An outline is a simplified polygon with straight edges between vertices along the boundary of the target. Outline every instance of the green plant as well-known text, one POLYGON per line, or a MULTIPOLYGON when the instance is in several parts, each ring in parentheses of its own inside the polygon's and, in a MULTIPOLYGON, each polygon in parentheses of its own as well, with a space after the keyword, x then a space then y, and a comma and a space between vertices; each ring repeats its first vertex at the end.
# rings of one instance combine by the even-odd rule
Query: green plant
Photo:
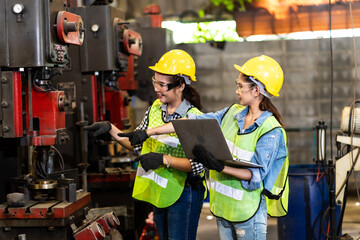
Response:
POLYGON ((251 4, 253 0, 209 0, 209 4, 204 7, 204 8, 199 10, 198 13, 199 17, 202 18, 207 14, 213 16, 213 18, 219 20, 224 17, 224 14, 232 15, 232 16, 237 12, 246 10, 246 4, 251 4))
POLYGON ((245 10, 245 4, 246 2, 250 3, 253 1, 251 0, 211 0, 209 1, 217 7, 224 7, 228 12, 241 11, 245 10), (236 9, 234 8, 237 7, 236 9))

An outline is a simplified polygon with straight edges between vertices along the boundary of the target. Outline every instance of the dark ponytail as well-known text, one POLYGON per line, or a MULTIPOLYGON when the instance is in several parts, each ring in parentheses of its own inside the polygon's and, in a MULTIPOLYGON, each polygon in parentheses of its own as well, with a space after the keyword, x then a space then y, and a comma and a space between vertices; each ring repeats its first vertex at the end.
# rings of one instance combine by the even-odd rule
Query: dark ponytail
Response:
POLYGON ((274 116, 283 128, 285 126, 283 122, 282 116, 281 115, 277 109, 272 103, 268 97, 263 96, 263 98, 260 103, 259 106, 260 110, 264 111, 266 110, 273 113, 274 116))
POLYGON ((182 96, 182 100, 186 99, 192 105, 200 110, 202 109, 202 106, 200 96, 197 89, 194 87, 190 85, 186 84, 184 78, 180 76, 173 76, 172 82, 175 82, 180 81, 180 85, 183 84, 185 84, 185 88, 184 88, 182 96))
POLYGON ((200 110, 202 109, 202 105, 201 103, 200 96, 196 88, 190 85, 185 84, 185 87, 183 91, 183 99, 185 99, 191 103, 194 106, 200 110))

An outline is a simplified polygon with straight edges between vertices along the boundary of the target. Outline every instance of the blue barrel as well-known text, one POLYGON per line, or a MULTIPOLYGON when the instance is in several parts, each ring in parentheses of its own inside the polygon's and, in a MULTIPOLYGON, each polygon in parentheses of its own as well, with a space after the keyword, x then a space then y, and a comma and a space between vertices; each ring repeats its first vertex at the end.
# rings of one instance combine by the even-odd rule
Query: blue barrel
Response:
MULTIPOLYGON (((321 223, 324 214, 329 205, 329 193, 328 184, 325 173, 317 182, 318 165, 291 165, 289 168, 289 200, 288 215, 278 219, 278 232, 279 240, 321 240, 326 238, 321 229, 321 225, 323 225, 323 229, 326 233, 327 231, 329 220, 329 214, 327 214, 323 223, 321 223)), ((336 216, 338 220, 340 216, 340 207, 337 205, 336 212, 336 216)), ((320 175, 326 169, 320 168, 320 175)))

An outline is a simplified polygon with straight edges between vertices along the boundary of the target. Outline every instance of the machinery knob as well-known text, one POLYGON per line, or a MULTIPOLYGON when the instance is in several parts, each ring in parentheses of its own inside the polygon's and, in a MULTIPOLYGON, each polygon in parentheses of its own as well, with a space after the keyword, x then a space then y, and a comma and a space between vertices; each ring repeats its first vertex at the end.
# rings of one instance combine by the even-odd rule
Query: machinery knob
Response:
POLYGON ((59 111, 61 112, 65 111, 65 95, 61 94, 59 94, 58 99, 58 103, 59 111))
POLYGON ((65 19, 63 25, 64 23, 64 31, 66 35, 70 32, 72 32, 77 31, 78 27, 77 26, 77 22, 68 22, 67 19, 65 19))
POLYGON ((2 129, 4 133, 6 133, 10 131, 10 128, 7 126, 3 126, 3 128, 2 129))
POLYGON ((64 11, 59 11, 61 12, 58 12, 57 18, 55 26, 56 26, 57 35, 62 43, 73 44, 78 45, 82 45, 84 40, 84 34, 85 30, 83 26, 83 22, 81 16, 64 11))

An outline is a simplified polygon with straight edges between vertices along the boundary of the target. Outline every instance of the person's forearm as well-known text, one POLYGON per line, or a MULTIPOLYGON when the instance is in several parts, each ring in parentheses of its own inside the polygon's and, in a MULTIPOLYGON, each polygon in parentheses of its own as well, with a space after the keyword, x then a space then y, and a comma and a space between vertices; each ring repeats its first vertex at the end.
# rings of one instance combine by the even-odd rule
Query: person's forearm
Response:
POLYGON ((187 158, 181 158, 175 157, 168 155, 164 155, 164 164, 169 167, 172 168, 174 168, 181 171, 186 172, 192 172, 192 168, 190 162, 187 158))
POLYGON ((133 151, 133 147, 132 147, 130 142, 128 138, 120 137, 116 134, 123 132, 120 130, 112 124, 111 123, 111 128, 109 132, 110 135, 121 145, 125 148, 131 151, 133 151))
POLYGON ((222 172, 223 173, 233 176, 242 180, 249 181, 251 179, 252 175, 251 171, 247 169, 237 168, 226 166, 225 166, 222 172))
MULTIPOLYGON (((172 123, 170 123, 172 122, 168 123, 159 127, 154 128, 150 129, 147 129, 146 131, 149 137, 150 136, 155 135, 159 135, 173 133, 175 132, 175 130, 172 123)), ((184 120, 189 119, 186 117, 184 117, 182 118, 176 120, 184 120)))
POLYGON ((146 131, 149 136, 155 135, 159 135, 172 133, 176 131, 175 130, 172 123, 168 123, 159 127, 148 129, 146 131))

